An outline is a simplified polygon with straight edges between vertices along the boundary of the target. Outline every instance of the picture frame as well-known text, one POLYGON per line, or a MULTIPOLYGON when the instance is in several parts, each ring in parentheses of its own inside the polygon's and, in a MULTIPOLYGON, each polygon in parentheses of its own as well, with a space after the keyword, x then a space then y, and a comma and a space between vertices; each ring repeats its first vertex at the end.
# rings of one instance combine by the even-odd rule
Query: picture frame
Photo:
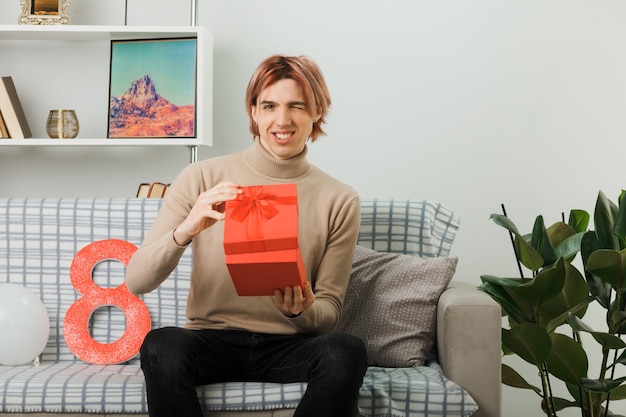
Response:
POLYGON ((111 40, 111 48, 107 139, 142 138, 195 138, 197 133, 197 38, 193 37, 154 39, 111 40))
POLYGON ((70 23, 68 12, 70 4, 70 0, 20 0, 21 14, 18 19, 18 24, 37 25, 66 25, 70 23))

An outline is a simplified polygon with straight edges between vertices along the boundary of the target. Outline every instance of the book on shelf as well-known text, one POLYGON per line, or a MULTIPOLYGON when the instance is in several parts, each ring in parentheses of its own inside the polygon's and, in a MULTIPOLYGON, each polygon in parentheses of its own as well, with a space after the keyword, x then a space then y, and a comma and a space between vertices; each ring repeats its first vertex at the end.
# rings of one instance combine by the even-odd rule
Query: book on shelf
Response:
POLYGON ((149 193, 150 185, 150 183, 141 183, 138 188, 136 195, 137 198, 147 198, 149 193))
POLYGON ((12 76, 3 76, 0 80, 0 110, 10 138, 28 138, 32 137, 31 131, 29 126, 13 81, 12 76))
POLYGON ((0 138, 10 138, 6 125, 2 116, 1 112, 0 111, 0 138))
POLYGON ((166 184, 159 182, 154 182, 152 183, 141 183, 138 188, 136 196, 138 198, 162 198, 165 194, 169 185, 170 184, 166 184))
POLYGON ((158 182, 155 182, 151 183, 150 188, 148 194, 148 198, 160 198, 164 197, 168 187, 168 184, 166 184, 158 182))

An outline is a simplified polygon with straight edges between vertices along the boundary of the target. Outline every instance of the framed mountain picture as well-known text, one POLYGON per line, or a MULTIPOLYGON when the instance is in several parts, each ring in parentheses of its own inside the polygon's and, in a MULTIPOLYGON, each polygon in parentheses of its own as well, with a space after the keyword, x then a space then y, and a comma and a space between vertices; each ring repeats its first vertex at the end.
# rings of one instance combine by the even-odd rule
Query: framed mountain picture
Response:
POLYGON ((197 38, 172 38, 174 39, 130 40, 111 40, 111 49, 109 93, 109 108, 107 138, 183 138, 196 137, 196 92, 197 38))

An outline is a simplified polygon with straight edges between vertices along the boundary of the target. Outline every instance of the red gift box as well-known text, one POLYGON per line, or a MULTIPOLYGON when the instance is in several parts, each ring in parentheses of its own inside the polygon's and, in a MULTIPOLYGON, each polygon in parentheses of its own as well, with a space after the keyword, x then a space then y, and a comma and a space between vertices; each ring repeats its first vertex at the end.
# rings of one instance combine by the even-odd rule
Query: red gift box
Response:
POLYGON ((295 183, 276 185, 254 186, 242 187, 242 192, 236 200, 226 202, 224 232, 224 248, 227 255, 231 254, 257 252, 276 250, 293 249, 298 247, 298 215, 297 192, 295 183))
POLYGON ((237 292, 239 296, 260 296, 273 295, 276 289, 283 291, 286 286, 299 286, 304 287, 305 277, 305 271, 300 250, 295 248, 286 250, 227 255, 227 265, 237 292))
POLYGON ((236 200, 228 201, 225 208, 224 245, 227 266, 236 289, 239 295, 273 295, 276 288, 282 290, 287 286, 303 286, 306 276, 298 243, 298 213, 296 184, 280 184, 242 187, 242 192, 236 200))

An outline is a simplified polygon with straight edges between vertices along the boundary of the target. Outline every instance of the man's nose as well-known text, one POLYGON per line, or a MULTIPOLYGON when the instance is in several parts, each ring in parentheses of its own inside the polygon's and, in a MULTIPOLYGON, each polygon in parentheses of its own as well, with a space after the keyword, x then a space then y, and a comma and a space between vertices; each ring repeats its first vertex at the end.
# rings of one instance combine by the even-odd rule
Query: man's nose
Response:
POLYGON ((277 124, 280 126, 286 126, 290 125, 290 122, 291 118, 288 109, 283 109, 285 110, 279 110, 277 116, 277 124))

